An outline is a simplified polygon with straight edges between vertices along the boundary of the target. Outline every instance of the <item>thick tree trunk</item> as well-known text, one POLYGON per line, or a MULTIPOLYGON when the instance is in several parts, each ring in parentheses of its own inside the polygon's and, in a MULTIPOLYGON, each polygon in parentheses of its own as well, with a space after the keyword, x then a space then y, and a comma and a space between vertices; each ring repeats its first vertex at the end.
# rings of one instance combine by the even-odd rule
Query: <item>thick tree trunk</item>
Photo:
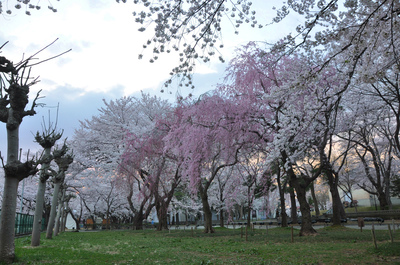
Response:
POLYGON ((341 201, 339 192, 338 187, 338 180, 331 171, 326 171, 326 175, 328 179, 328 183, 329 185, 332 198, 332 211, 333 215, 332 220, 333 225, 341 225, 341 219, 346 217, 342 202, 341 201))
POLYGON ((378 192, 378 199, 380 207, 380 210, 388 210, 389 208, 389 203, 388 203, 386 194, 384 192, 380 192, 379 194, 378 192))
POLYGON ((162 201, 160 203, 156 204, 156 208, 158 220, 157 230, 160 231, 164 230, 168 230, 168 218, 167 208, 162 201))
POLYGON ((305 236, 317 234, 317 232, 312 226, 310 209, 306 196, 306 188, 301 185, 300 184, 297 179, 296 180, 292 180, 293 182, 294 187, 296 191, 298 202, 299 200, 301 215, 302 213, 302 219, 300 232, 300 236, 305 236))
MULTIPOLYGON (((15 255, 15 247, 14 243, 15 231, 15 222, 16 210, 17 192, 20 179, 18 170, 14 171, 12 176, 5 172, 5 178, 3 196, 0 223, 0 262, 4 262, 9 263, 14 261, 15 255)), ((12 169, 20 163, 18 159, 19 143, 19 124, 14 124, 13 130, 8 127, 9 123, 7 121, 7 165, 12 169)), ((11 124, 13 120, 13 111, 11 108, 9 113, 11 124)))
POLYGON ((15 219, 17 195, 19 180, 15 178, 11 178, 6 176, 5 179, 3 196, 1 216, 0 223, 0 261, 7 263, 13 262, 15 257, 15 247, 14 243, 15 231, 15 219))
POLYGON ((42 227, 43 214, 44 200, 46 185, 46 181, 42 182, 41 179, 38 184, 38 189, 36 199, 36 206, 35 210, 33 226, 31 242, 31 246, 39 246, 40 244, 40 235, 42 227))
POLYGON ((136 230, 142 230, 143 228, 143 215, 142 211, 138 211, 135 215, 133 219, 133 229, 136 230))
POLYGON ((304 181, 300 181, 296 176, 292 168, 289 168, 288 173, 288 174, 290 178, 290 182, 292 186, 295 190, 296 191, 297 199, 300 205, 300 211, 302 215, 302 219, 300 232, 299 235, 302 236, 314 235, 318 233, 317 232, 312 226, 310 209, 306 196, 306 191, 307 183, 301 183, 304 181))
POLYGON ((52 239, 53 231, 53 230, 55 223, 56 214, 58 203, 58 199, 59 191, 61 183, 60 182, 56 182, 54 188, 54 189, 51 208, 50 215, 47 227, 46 238, 47 239, 52 239))
POLYGON ((204 233, 214 233, 215 231, 212 226, 212 214, 210 206, 208 200, 208 194, 207 196, 206 192, 200 192, 200 194, 202 202, 204 217, 204 233))

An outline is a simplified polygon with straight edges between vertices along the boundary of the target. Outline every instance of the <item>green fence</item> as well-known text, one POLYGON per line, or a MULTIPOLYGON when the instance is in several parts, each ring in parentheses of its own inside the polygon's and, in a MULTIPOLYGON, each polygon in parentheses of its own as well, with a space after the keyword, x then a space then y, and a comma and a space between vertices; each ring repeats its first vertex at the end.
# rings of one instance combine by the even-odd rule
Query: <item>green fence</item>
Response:
MULTIPOLYGON (((33 225, 34 217, 33 215, 18 213, 16 213, 15 230, 15 234, 16 236, 21 235, 31 234, 33 229, 33 225)), ((42 225, 41 229, 42 231, 46 229, 46 225, 44 217, 42 220, 42 225)))
MULTIPOLYGON (((15 226, 15 235, 17 236, 31 234, 33 229, 33 225, 34 217, 33 215, 18 213, 16 213, 15 226)), ((41 229, 42 231, 46 229, 46 225, 45 218, 43 218, 42 221, 42 225, 41 229)), ((1 214, 1 209, 0 211, 0 216, 1 214)))

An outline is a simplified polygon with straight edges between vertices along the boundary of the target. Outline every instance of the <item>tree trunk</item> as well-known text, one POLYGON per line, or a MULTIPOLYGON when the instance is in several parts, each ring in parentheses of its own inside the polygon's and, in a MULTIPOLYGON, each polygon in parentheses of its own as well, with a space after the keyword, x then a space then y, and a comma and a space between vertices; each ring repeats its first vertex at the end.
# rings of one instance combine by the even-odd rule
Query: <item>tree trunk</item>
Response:
POLYGON ((320 215, 319 207, 318 205, 318 201, 315 193, 314 182, 313 180, 310 185, 312 198, 313 198, 315 213, 316 213, 316 217, 319 217, 320 215))
POLYGON ((378 197, 379 204, 380 206, 380 210, 388 210, 389 208, 389 203, 388 203, 386 194, 383 192, 379 192, 377 197, 378 197))
POLYGON ((50 215, 47 227, 46 238, 47 239, 52 239, 53 230, 55 223, 56 214, 58 201, 58 196, 61 183, 60 182, 56 182, 55 185, 53 195, 51 208, 50 215))
POLYGON ((291 216, 292 224, 294 224, 298 223, 297 209, 296 198, 295 192, 293 188, 292 187, 289 189, 291 204, 291 216))
POLYGON ((208 197, 206 193, 207 192, 200 192, 200 194, 202 201, 204 216, 204 233, 214 233, 215 231, 212 226, 212 214, 210 206, 208 201, 208 197))
POLYGON ((224 210, 222 209, 220 209, 220 227, 224 227, 224 210))
POLYGON ((288 173, 292 187, 295 189, 297 196, 297 200, 299 201, 301 214, 302 214, 302 218, 301 227, 299 235, 302 236, 314 235, 318 233, 317 232, 312 226, 310 209, 306 196, 306 187, 307 185, 302 184, 296 176, 292 168, 289 168, 288 173))
POLYGON ((19 180, 15 178, 11 178, 6 176, 5 179, 3 196, 1 216, 0 223, 0 261, 4 262, 9 263, 13 262, 15 257, 15 247, 14 243, 15 231, 15 219, 17 195, 19 180))
POLYGON ((299 200, 301 215, 302 213, 302 219, 300 232, 300 236, 305 236, 317 234, 317 232, 312 226, 310 208, 306 198, 306 188, 301 185, 300 184, 298 180, 296 179, 297 180, 293 180, 294 187, 296 191, 298 202, 299 200))
POLYGON ((60 232, 65 232, 66 223, 67 217, 68 214, 66 210, 68 205, 67 206, 67 202, 64 202, 62 209, 62 215, 61 219, 60 232))
POLYGON ((63 213, 63 206, 64 194, 65 194, 63 189, 61 192, 61 197, 58 204, 58 209, 57 214, 55 220, 55 225, 53 233, 53 236, 57 236, 59 234, 60 230, 60 226, 62 221, 63 213))
POLYGON ((160 201, 162 202, 156 204, 156 209, 158 220, 157 231, 168 230, 168 215, 167 210, 169 209, 165 206, 163 201, 160 201))
MULTIPOLYGON (((15 235, 15 227, 16 205, 19 181, 22 179, 19 172, 13 167, 18 167, 19 163, 18 157, 19 145, 19 124, 16 124, 11 130, 8 126, 10 122, 7 122, 7 165, 11 170, 15 169, 15 172, 11 172, 7 173, 5 169, 5 176, 3 196, 0 223, 0 262, 4 262, 9 263, 14 261, 15 255, 15 247, 14 243, 15 235)), ((9 109, 9 114, 11 122, 12 123, 13 110, 9 109)))
POLYGON ((80 217, 77 218, 70 209, 69 211, 68 209, 67 215, 68 217, 68 213, 69 213, 75 222, 76 226, 76 230, 80 230, 80 217))
POLYGON ((55 223, 53 231, 53 236, 57 236, 59 234, 60 230, 60 225, 62 216, 61 211, 62 213, 62 203, 60 202, 59 201, 57 209, 58 208, 55 220, 55 223))
POLYGON ((281 225, 282 227, 286 227, 288 226, 287 221, 286 207, 284 193, 284 189, 286 185, 286 180, 283 184, 283 187, 281 184, 281 180, 280 169, 278 165, 277 179, 278 189, 279 190, 281 214, 281 225))
POLYGON ((38 184, 38 189, 36 199, 36 206, 34 216, 33 229, 32 231, 31 246, 39 246, 40 244, 40 235, 42 227, 43 214, 44 200, 46 185, 46 181, 44 181, 44 183, 41 179, 38 184))
POLYGON ((342 202, 341 201, 338 188, 338 177, 335 177, 331 170, 326 170, 326 175, 328 179, 328 183, 329 185, 332 198, 332 211, 333 215, 332 220, 333 225, 341 225, 341 219, 346 217, 342 202))

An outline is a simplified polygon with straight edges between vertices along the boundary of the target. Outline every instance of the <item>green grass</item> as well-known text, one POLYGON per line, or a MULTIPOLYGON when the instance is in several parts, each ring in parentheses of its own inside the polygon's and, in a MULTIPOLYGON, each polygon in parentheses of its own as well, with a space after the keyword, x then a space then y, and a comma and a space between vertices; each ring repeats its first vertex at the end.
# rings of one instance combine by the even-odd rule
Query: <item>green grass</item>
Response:
POLYGON ((394 243, 390 243, 388 231, 376 230, 378 249, 374 248, 370 231, 366 230, 360 231, 355 229, 327 227, 319 230, 318 235, 309 237, 299 237, 296 230, 293 244, 291 240, 291 228, 278 228, 268 229, 268 236, 265 229, 249 233, 247 242, 240 236, 240 229, 217 229, 216 234, 203 234, 201 230, 194 230, 194 234, 189 230, 173 230, 169 232, 158 232, 150 230, 142 231, 115 231, 81 232, 77 233, 65 232, 51 240, 42 239, 39 247, 30 247, 30 237, 16 239, 16 251, 17 259, 16 264, 400 264, 400 236, 397 230, 394 243))

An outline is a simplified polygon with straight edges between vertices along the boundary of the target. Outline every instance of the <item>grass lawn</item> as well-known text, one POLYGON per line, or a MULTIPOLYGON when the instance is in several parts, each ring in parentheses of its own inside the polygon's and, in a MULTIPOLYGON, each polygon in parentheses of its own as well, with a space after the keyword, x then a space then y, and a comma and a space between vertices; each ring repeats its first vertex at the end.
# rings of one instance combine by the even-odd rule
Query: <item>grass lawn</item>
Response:
POLYGON ((246 243, 245 236, 241 237, 241 230, 218 228, 216 234, 203 234, 201 230, 180 230, 157 232, 152 230, 134 231, 65 232, 51 240, 42 239, 40 247, 30 247, 30 237, 16 238, 16 250, 17 260, 15 264, 158 264, 336 264, 400 264, 400 231, 396 231, 394 243, 390 242, 389 232, 384 230, 376 230, 378 250, 374 248, 370 230, 359 230, 341 227, 337 228, 328 227, 319 229, 318 235, 310 237, 299 237, 295 228, 294 240, 292 244, 291 228, 275 228, 267 230, 261 229, 250 232, 246 243))

